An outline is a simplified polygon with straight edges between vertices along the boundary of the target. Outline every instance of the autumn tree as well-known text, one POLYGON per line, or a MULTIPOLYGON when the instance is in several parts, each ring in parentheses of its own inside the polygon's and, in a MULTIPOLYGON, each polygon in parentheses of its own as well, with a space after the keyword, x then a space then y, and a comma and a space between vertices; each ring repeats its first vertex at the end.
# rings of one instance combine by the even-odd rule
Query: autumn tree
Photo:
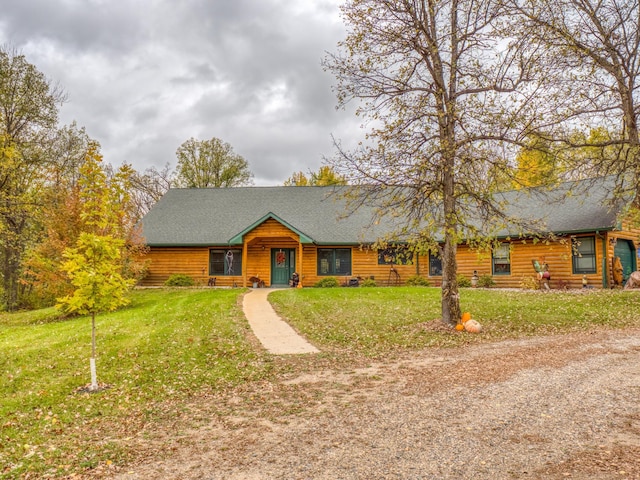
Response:
POLYGON ((568 129, 564 135, 555 137, 556 141, 535 136, 529 138, 516 154, 512 185, 516 188, 544 186, 552 186, 562 181, 572 181, 589 179, 601 176, 605 173, 623 176, 624 172, 612 170, 616 166, 621 166, 617 160, 623 147, 620 143, 614 140, 615 134, 603 127, 590 128, 588 132, 568 129), (611 166, 603 172, 602 165, 611 166))
MULTIPOLYGON (((112 214, 114 220, 111 227, 111 234, 124 240, 126 248, 122 250, 122 272, 126 279, 140 280, 146 273, 148 261, 143 258, 149 250, 144 241, 139 223, 140 217, 136 196, 137 192, 133 185, 139 175, 131 165, 125 163, 116 169, 110 164, 100 164, 107 181, 107 186, 112 196, 112 214)), ((96 141, 90 145, 89 152, 98 151, 98 145, 96 141)), ((87 158, 91 157, 88 153, 87 158)))
POLYGON ((550 186, 554 184, 559 180, 557 158, 552 148, 551 142, 546 141, 542 138, 532 137, 520 150, 517 154, 515 160, 516 162, 514 178, 514 188, 545 186, 550 186))
MULTIPOLYGON (((518 29, 513 28, 513 33, 527 38, 532 48, 544 53, 546 77, 550 79, 544 90, 547 100, 556 106, 556 116, 569 121, 574 131, 577 125, 583 132, 595 127, 604 127, 613 135, 576 138, 570 132, 564 137, 549 137, 567 148, 608 149, 607 154, 591 160, 600 175, 613 174, 619 177, 620 194, 635 196, 635 206, 640 208, 640 143, 638 129, 640 78, 640 3, 636 0, 541 0, 531 1, 509 0, 512 15, 518 18, 518 29), (610 155, 615 148, 616 154, 610 155)), ((581 162, 574 166, 579 169, 584 166, 581 162)))
POLYGON ((310 185, 308 177, 302 171, 298 171, 293 173, 291 177, 284 181, 284 186, 308 186, 310 185))
MULTIPOLYGON (((76 244, 81 232, 87 227, 83 217, 83 203, 80 186, 81 170, 89 152, 98 150, 98 144, 87 135, 84 129, 72 124, 61 129, 51 144, 48 155, 50 159, 42 173, 43 179, 38 195, 39 235, 24 254, 22 281, 25 291, 22 296, 22 305, 28 307, 51 306, 57 298, 67 295, 72 287, 60 266, 64 261, 63 252, 76 244)), ((125 240, 127 248, 123 250, 124 275, 128 278, 139 278, 144 272, 145 266, 141 255, 146 249, 138 232, 136 206, 132 199, 131 180, 136 174, 131 167, 124 165, 117 170, 101 164, 109 186, 112 190, 121 192, 118 207, 120 214, 116 217, 119 224, 117 236, 125 240)))
POLYGON ((0 268, 2 280, 2 302, 11 311, 19 305, 20 275, 24 252, 37 234, 37 210, 39 189, 43 177, 42 173, 47 159, 47 147, 56 128, 58 109, 65 97, 62 91, 50 81, 21 55, 14 50, 2 47, 0 51, 0 145, 2 161, 0 165, 0 243, 0 268))
POLYGON ((618 160, 623 150, 628 149, 625 145, 617 141, 617 133, 609 130, 602 126, 597 126, 587 131, 571 131, 565 136, 563 141, 557 142, 554 146, 555 155, 562 171, 558 173, 568 180, 581 180, 609 174, 623 177, 624 171, 618 170, 624 166, 618 160))
POLYGON ((332 167, 328 165, 320 166, 319 171, 311 173, 310 184, 317 186, 344 185, 347 183, 344 177, 336 173, 332 167))
POLYGON ((454 325, 460 318, 456 255, 458 244, 465 239, 474 238, 505 220, 502 205, 490 194, 495 186, 495 172, 511 171, 503 146, 515 143, 534 131, 535 91, 533 63, 522 43, 508 43, 497 35, 502 22, 507 22, 499 3, 492 0, 446 0, 435 2, 428 0, 349 0, 341 9, 349 31, 337 54, 328 56, 323 65, 338 78, 337 95, 340 106, 357 101, 357 113, 371 126, 367 138, 360 148, 350 152, 339 149, 330 164, 356 188, 352 209, 364 203, 376 205, 379 218, 407 220, 396 229, 396 239, 412 243, 417 250, 436 249, 442 257, 442 321, 454 325), (485 223, 479 227, 472 219, 482 219, 485 223))
POLYGON ((22 281, 26 290, 22 303, 26 306, 37 307, 49 306, 55 303, 55 299, 68 293, 69 287, 66 277, 60 266, 63 261, 63 252, 76 243, 82 228, 79 188, 80 168, 93 142, 88 136, 83 128, 78 128, 75 123, 60 129, 51 144, 48 155, 49 159, 42 171, 42 180, 38 195, 40 235, 27 251, 24 256, 22 281))
POLYGON ((178 149, 176 153, 178 159, 175 185, 180 187, 193 188, 213 188, 242 186, 251 184, 253 175, 249 169, 248 162, 241 156, 235 153, 231 145, 215 137, 209 140, 197 140, 192 138, 183 143, 178 149))
POLYGON ((347 183, 345 178, 337 174, 331 166, 325 165, 326 166, 321 166, 317 172, 310 172, 309 177, 306 176, 302 171, 296 172, 288 179, 284 182, 284 186, 320 186, 343 185, 347 183))
POLYGON ((67 312, 91 316, 91 339, 92 343, 90 364, 91 380, 90 390, 98 390, 96 367, 96 315, 103 312, 112 311, 128 303, 126 294, 136 281, 122 276, 122 260, 125 241, 122 228, 123 203, 125 190, 117 186, 110 186, 100 163, 102 159, 95 147, 89 150, 85 161, 80 170, 80 183, 81 217, 83 221, 83 229, 74 247, 67 248, 64 252, 65 261, 61 267, 68 277, 73 287, 73 292, 58 299, 58 306, 67 312))

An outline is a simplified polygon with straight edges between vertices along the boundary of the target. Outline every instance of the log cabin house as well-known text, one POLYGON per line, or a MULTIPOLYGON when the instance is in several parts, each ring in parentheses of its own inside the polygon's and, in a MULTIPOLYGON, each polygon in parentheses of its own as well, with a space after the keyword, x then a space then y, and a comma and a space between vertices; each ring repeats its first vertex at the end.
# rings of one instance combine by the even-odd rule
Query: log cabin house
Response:
MULTIPOLYGON (((240 187, 215 189, 170 189, 141 221, 142 231, 148 248, 149 272, 140 284, 148 286, 162 285, 171 274, 187 274, 202 285, 279 287, 289 285, 294 273, 298 273, 301 286, 312 286, 320 279, 330 276, 337 277, 343 285, 349 285, 355 278, 373 278, 378 285, 401 285, 408 278, 417 275, 427 278, 436 286, 441 284, 441 260, 432 254, 404 260, 391 248, 381 251, 370 248, 372 244, 395 228, 391 220, 372 222, 372 209, 361 208, 355 213, 345 217, 345 202, 336 192, 336 187, 240 187)), ((624 202, 612 208, 607 200, 613 184, 611 179, 603 178, 591 182, 583 189, 577 188, 578 182, 562 185, 550 193, 516 191, 503 194, 511 215, 537 221, 556 237, 550 241, 536 241, 529 235, 506 229, 498 234, 499 245, 488 252, 476 252, 466 244, 458 245, 458 272, 466 277, 490 275, 497 286, 518 288, 531 284, 531 279, 538 279, 533 263, 549 265, 552 288, 609 288, 620 282, 614 274, 616 257, 622 266, 624 278, 637 269, 640 230, 633 228, 622 218, 624 202)))

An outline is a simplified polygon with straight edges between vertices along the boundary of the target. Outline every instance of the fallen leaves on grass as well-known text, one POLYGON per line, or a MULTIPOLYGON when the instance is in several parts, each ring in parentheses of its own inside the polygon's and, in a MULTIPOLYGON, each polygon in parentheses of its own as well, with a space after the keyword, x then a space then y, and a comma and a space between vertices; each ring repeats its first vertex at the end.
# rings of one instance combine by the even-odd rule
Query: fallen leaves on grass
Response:
POLYGON ((416 327, 421 330, 424 330, 429 332, 446 333, 457 335, 461 332, 456 331, 455 328, 443 322, 442 319, 433 319, 433 320, 416 324, 416 327))

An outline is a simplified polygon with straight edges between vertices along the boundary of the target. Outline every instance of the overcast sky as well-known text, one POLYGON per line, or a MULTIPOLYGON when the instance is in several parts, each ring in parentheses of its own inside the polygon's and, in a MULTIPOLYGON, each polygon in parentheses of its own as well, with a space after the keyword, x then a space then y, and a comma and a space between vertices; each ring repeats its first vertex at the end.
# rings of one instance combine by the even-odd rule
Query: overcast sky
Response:
POLYGON ((346 35, 335 0, 4 0, 0 12, 0 42, 23 53, 29 62, 64 89, 69 99, 59 112, 61 125, 75 121, 100 143, 105 160, 117 167, 125 161, 141 171, 150 166, 176 165, 176 149, 190 137, 202 140, 217 137, 227 142, 248 161, 257 185, 281 185, 294 171, 318 170, 324 157, 333 154, 331 134, 349 146, 363 133, 354 114, 335 109, 336 99, 330 88, 335 79, 319 65, 326 51, 336 52, 336 43, 346 35))

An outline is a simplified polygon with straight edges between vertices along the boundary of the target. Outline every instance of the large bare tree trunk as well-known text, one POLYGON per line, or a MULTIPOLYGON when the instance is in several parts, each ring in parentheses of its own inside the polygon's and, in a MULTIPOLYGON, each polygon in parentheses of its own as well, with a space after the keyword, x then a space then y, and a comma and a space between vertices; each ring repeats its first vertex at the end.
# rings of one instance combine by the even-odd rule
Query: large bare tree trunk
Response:
POLYGON ((442 295, 442 321, 446 324, 453 326, 457 323, 461 316, 457 279, 457 265, 456 258, 457 244, 453 235, 447 235, 445 242, 443 260, 442 295))
MULTIPOLYGON (((449 155, 445 162, 445 168, 443 174, 443 202, 445 225, 445 240, 443 258, 442 297, 442 321, 446 324, 454 326, 460 318, 460 306, 457 279, 457 262, 456 257, 457 249, 458 225, 456 207, 454 175, 453 167, 455 163, 452 149, 447 148, 449 155)), ((445 141, 445 144, 453 144, 453 132, 451 128, 451 143, 445 141)))

